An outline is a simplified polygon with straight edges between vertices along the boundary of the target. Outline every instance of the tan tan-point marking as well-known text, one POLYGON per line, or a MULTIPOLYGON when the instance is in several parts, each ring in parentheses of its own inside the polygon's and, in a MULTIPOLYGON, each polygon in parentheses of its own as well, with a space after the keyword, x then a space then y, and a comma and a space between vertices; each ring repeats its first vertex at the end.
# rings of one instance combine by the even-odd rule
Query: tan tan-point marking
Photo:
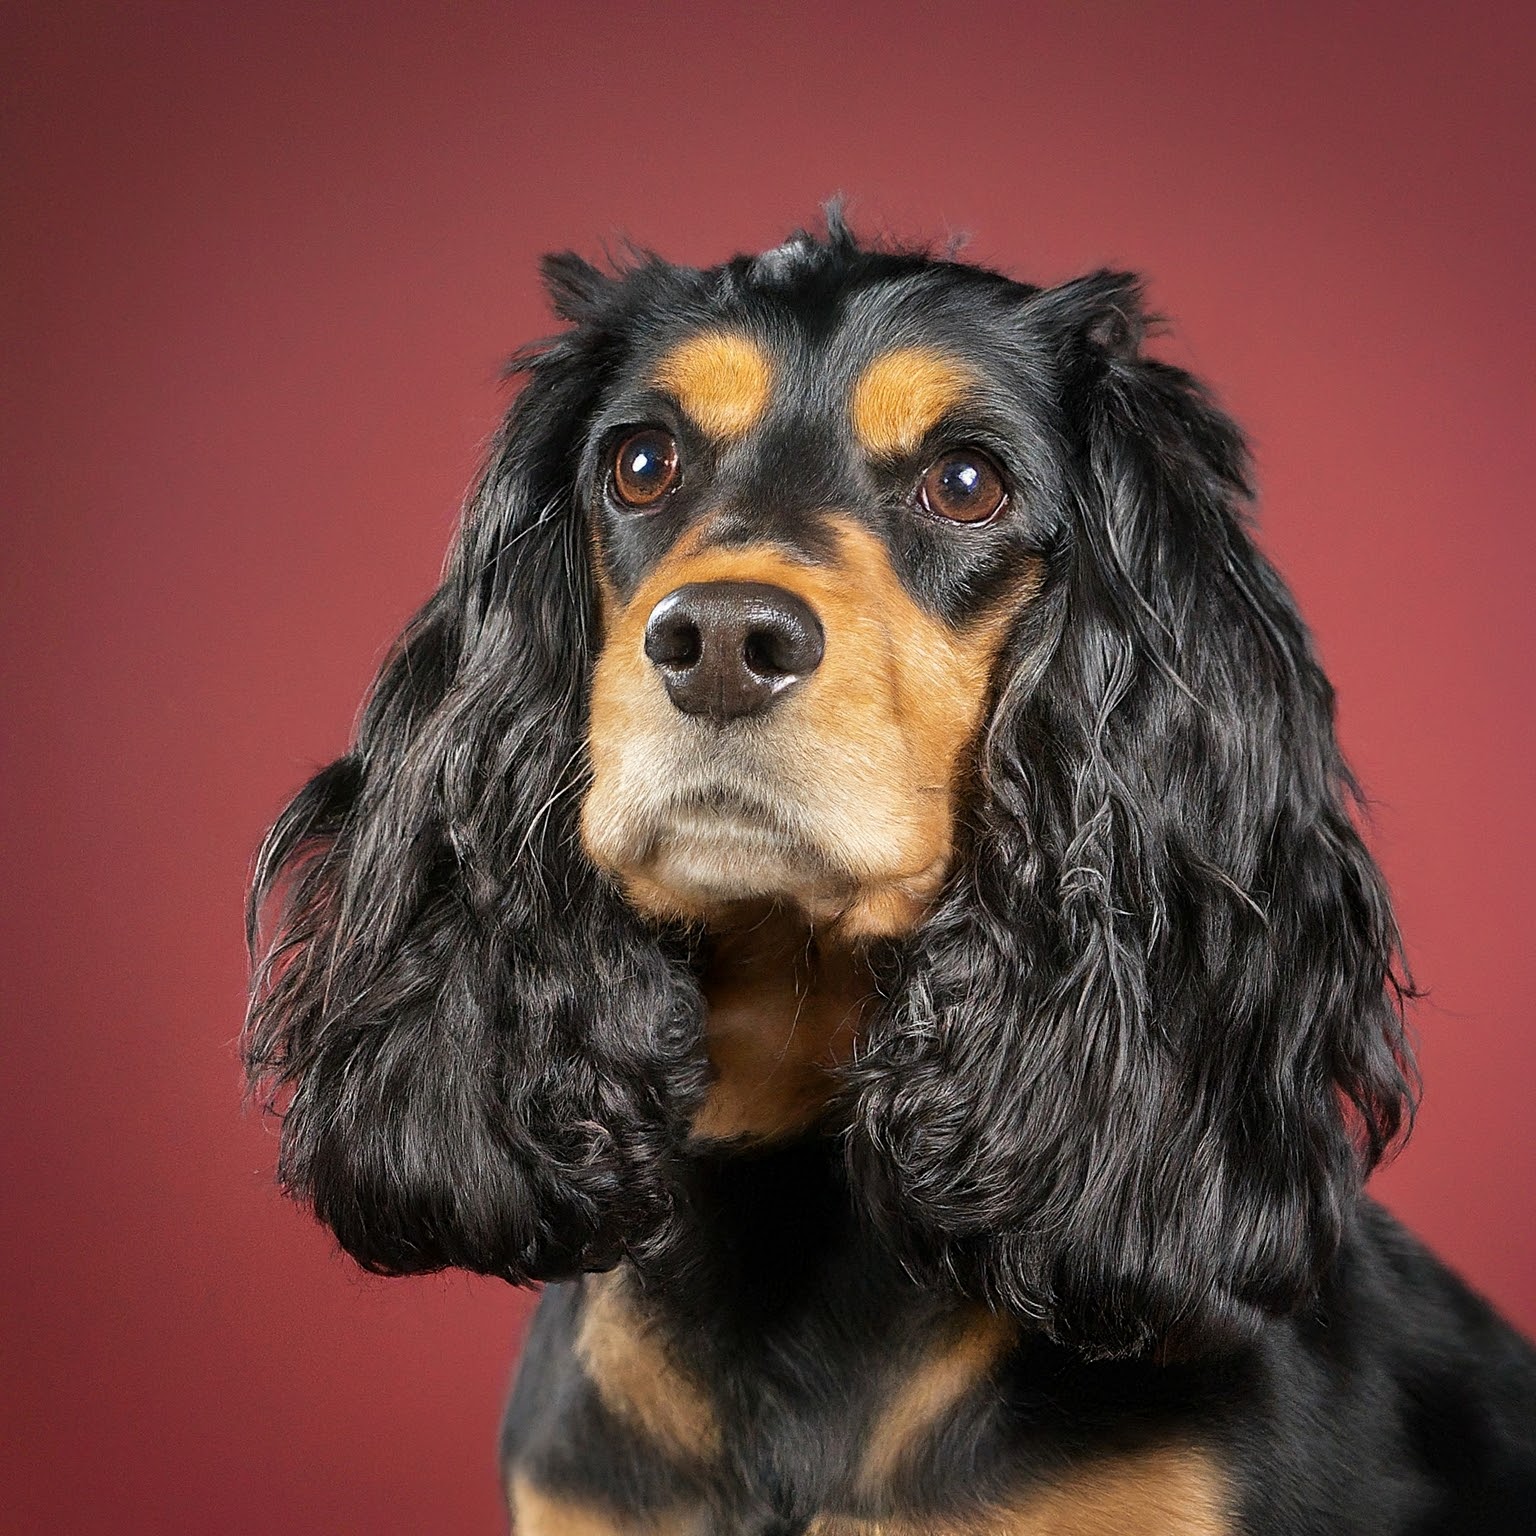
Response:
POLYGON ((850 405, 854 431, 867 452, 876 457, 887 457, 912 452, 940 420, 964 400, 974 383, 974 375, 957 360, 926 347, 902 347, 885 353, 869 362, 854 385, 850 405))
POLYGON ((818 1119, 836 1085, 834 1070, 851 1056, 865 1003, 874 991, 866 966, 850 949, 822 949, 808 934, 804 920, 783 910, 763 914, 760 909, 746 913, 741 927, 719 936, 701 984, 708 1004, 707 1045, 714 1078, 708 1097, 692 1123, 693 1136, 704 1139, 743 1137, 767 1141, 806 1129, 818 1119))
POLYGON ((979 731, 990 694, 994 664, 1014 616, 1038 591, 1042 571, 1031 564, 992 609, 958 632, 921 607, 902 586, 883 542, 860 523, 840 519, 837 566, 814 602, 828 636, 828 658, 837 635, 845 652, 840 676, 825 663, 806 690, 800 708, 801 729, 809 743, 820 743, 824 799, 839 806, 840 848, 852 867, 881 868, 877 849, 891 837, 893 821, 901 822, 902 868, 864 881, 852 903, 835 914, 838 935, 845 940, 902 934, 920 922, 948 872, 952 854, 954 812, 966 750, 979 731))
POLYGON ((852 517, 833 518, 839 553, 827 564, 807 564, 770 545, 711 547, 706 528, 692 530, 614 615, 594 672, 589 727, 593 783, 580 816, 583 842, 589 855, 620 878, 633 905, 654 916, 709 923, 719 914, 669 886, 627 840, 629 807, 652 790, 683 729, 643 651, 645 622, 657 601, 682 583, 726 580, 779 584, 807 602, 820 616, 827 636, 826 656, 814 675, 776 708, 772 730, 785 792, 817 805, 822 870, 801 889, 775 893, 798 902, 814 926, 842 942, 907 932, 924 914, 947 874, 953 846, 953 814, 963 760, 982 722, 996 657, 1015 614, 1040 588, 1041 571, 1031 563, 989 612, 959 632, 922 608, 900 584, 882 540, 852 517), (630 768, 649 743, 661 754, 644 774, 630 768))
POLYGON ((858 1484, 865 1493, 878 1497, 899 1467, 935 1433, 967 1395, 986 1379, 1017 1337, 1017 1326, 995 1314, 978 1308, 955 1319, 929 1349, 913 1373, 900 1382, 870 1432, 859 1467, 858 1484))
POLYGON ((701 1526, 680 1514, 667 1513, 654 1516, 617 1516, 592 1505, 547 1493, 519 1474, 511 1479, 508 1490, 514 1536, 701 1536, 701 1526))
POLYGON ((1154 1532, 1161 1536, 1225 1536, 1231 1529, 1229 1496, 1224 1479, 1209 1456, 1193 1448, 1167 1447, 1104 1462, 1061 1479, 1024 1504, 1019 1511, 1019 1523, 980 1528, 1012 1536, 1122 1536, 1128 1532, 1154 1532))
POLYGON ((671 395, 688 417, 710 438, 730 441, 746 435, 762 418, 771 397, 774 373, 772 362, 764 348, 754 340, 735 332, 711 331, 695 335, 674 346, 659 360, 652 373, 652 384, 671 395))
POLYGON ((1193 1448, 1168 1447, 1098 1462, 1052 1482, 1024 1498, 955 1515, 897 1515, 873 1519, 831 1515, 821 1517, 808 1528, 808 1536, 1139 1536, 1231 1536, 1231 1501, 1224 1477, 1209 1456, 1193 1448))
POLYGON ((679 1366, 632 1294, 632 1279, 622 1267, 605 1274, 588 1276, 583 1282, 584 1310, 575 1345, 576 1353, 605 1406, 651 1440, 659 1449, 684 1461, 697 1462, 713 1458, 719 1451, 719 1426, 703 1389, 679 1366))

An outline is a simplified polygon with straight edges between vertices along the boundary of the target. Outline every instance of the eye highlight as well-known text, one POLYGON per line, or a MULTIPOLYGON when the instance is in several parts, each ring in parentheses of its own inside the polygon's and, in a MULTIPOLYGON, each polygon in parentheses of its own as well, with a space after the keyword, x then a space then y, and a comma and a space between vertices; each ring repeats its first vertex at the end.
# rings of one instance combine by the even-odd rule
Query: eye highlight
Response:
POLYGON ((627 433, 615 451, 610 472, 615 498, 624 506, 641 510, 653 508, 676 486, 679 476, 679 457, 677 443, 670 433, 658 427, 646 427, 627 433))
POLYGON ((922 509, 935 516, 959 523, 978 524, 992 519, 1007 502, 1008 489, 1000 471, 988 455, 976 448, 961 448, 945 452, 929 466, 919 483, 916 495, 922 509))

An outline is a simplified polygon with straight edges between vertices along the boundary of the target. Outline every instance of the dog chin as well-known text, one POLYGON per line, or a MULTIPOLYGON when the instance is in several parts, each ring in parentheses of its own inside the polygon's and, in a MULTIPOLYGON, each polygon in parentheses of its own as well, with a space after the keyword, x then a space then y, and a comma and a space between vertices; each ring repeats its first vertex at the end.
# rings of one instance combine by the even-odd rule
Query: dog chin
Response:
POLYGON ((699 818, 658 841, 651 864, 652 878, 682 893, 727 900, 789 896, 809 885, 826 882, 826 866, 811 849, 790 842, 772 830, 739 818, 726 816, 707 819, 699 818))
POLYGON ((738 903, 768 900, 820 904, 830 887, 842 887, 814 848, 786 835, 782 830, 740 814, 692 809, 671 816, 645 838, 646 854, 628 868, 659 895, 664 894, 677 911, 699 916, 738 903))
POLYGON ((948 847, 902 848, 857 849, 863 860, 848 859, 847 839, 802 804, 800 795, 785 790, 766 802, 758 785, 718 778, 671 785, 660 793, 616 794, 614 786, 600 784, 589 797, 581 816, 583 846, 594 862, 617 878, 632 906, 648 918, 729 927, 747 910, 769 903, 799 909, 813 929, 850 941, 907 933, 918 922, 935 896, 947 865, 948 847))

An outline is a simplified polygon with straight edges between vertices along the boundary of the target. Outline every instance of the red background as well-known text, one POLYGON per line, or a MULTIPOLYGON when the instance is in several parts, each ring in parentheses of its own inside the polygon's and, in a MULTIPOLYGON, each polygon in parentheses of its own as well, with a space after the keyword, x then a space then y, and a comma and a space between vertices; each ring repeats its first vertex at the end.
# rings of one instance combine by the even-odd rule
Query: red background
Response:
POLYGON ((1052 280, 1108 260, 1146 270, 1182 357, 1213 379, 1254 436, 1265 491, 1264 540, 1299 594, 1341 693, 1344 741, 1377 805, 1375 837, 1429 1001, 1416 1011, 1428 1092, 1416 1141, 1377 1187, 1404 1217, 1528 1329, 1536 1327, 1536 1189, 1529 1123, 1536 1056, 1526 995, 1536 901, 1533 707, 1533 103, 1536 45, 1526 6, 1237 6, 1222 1, 1144 11, 1109 4, 760 9, 452 5, 6 6, 4 26, 4 591, 4 1403, 2 1527, 13 1532, 498 1531, 493 1432, 527 1298, 457 1276, 410 1283, 364 1280, 270 1187, 271 1131, 240 1111, 234 1047, 243 994, 240 899, 252 848, 289 791, 338 750, 387 640, 432 585, 458 502, 499 409, 499 358, 549 326, 533 275, 538 252, 626 233, 690 262, 773 243, 840 189, 864 230, 938 236, 968 228, 977 258, 1052 280))

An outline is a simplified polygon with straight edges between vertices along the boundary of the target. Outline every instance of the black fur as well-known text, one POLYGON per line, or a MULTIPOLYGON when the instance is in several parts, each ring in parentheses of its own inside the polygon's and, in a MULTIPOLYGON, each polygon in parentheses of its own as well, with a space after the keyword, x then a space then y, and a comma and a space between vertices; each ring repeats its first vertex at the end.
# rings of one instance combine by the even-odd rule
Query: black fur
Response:
MULTIPOLYGON (((1046 291, 921 253, 861 249, 835 216, 826 235, 703 273, 647 259, 608 275, 567 254, 544 267, 555 310, 574 327, 515 365, 525 379, 436 592, 385 665, 351 753, 300 792, 263 849, 251 905, 257 979, 246 1046, 252 1077, 286 1105, 279 1172, 364 1266, 388 1274, 457 1266, 523 1283, 633 1262, 697 1370, 774 1411, 740 1419, 736 1493, 709 1494, 727 1529, 801 1529, 821 1493, 810 1464, 854 1433, 881 1342, 835 1320, 865 1313, 898 1330, 961 1296, 1018 1319, 1028 1339, 997 1415, 944 1442, 974 1460, 978 1434, 1018 1468, 1090 1449, 1110 1421, 1191 1425, 1254 1471, 1251 1529, 1403 1530, 1442 1493, 1414 1495, 1400 1521, 1321 1523, 1324 1500, 1295 1494, 1296 1524, 1266 1524, 1276 1490, 1306 1475, 1307 1433, 1343 1435, 1355 1414, 1390 1415, 1391 1456, 1418 1468, 1451 1451, 1448 1349, 1486 1362, 1494 1396, 1456 1469, 1423 1472, 1423 1489, 1479 1487, 1533 1486, 1508 1447, 1536 1377, 1529 1355, 1426 1258, 1392 1259, 1404 1239, 1359 1198, 1362 1182, 1410 1121, 1415 1087, 1400 1007, 1409 990, 1387 895, 1353 821, 1358 797, 1333 735, 1333 696, 1286 590, 1245 529, 1249 476, 1242 437, 1194 379, 1142 352, 1145 318, 1135 280, 1105 272, 1046 291), (805 410, 776 424, 761 458, 703 457, 687 495, 726 497, 742 521, 816 553, 821 507, 850 508, 880 534, 913 597, 954 623, 985 603, 1026 554, 1043 562, 1046 582, 1009 637, 961 828, 961 855, 933 912, 911 938, 874 952, 883 1004, 793 1187, 822 1223, 805 1253, 833 1255, 807 1277, 773 1257, 802 1234, 765 1208, 760 1266, 709 1257, 732 1203, 686 1138, 706 1082, 695 937, 642 924, 577 842, 597 612, 589 525, 606 517, 595 467, 615 428, 664 408, 643 394, 641 367, 664 340, 722 315, 799 327, 823 377, 847 379, 892 314, 903 324, 969 344, 990 382, 969 430, 1021 487, 1019 515, 966 538, 909 519, 899 499, 911 467, 855 464, 808 375, 805 410), (801 1360, 805 1403, 796 1406, 793 1369, 768 1392, 762 1285, 801 1306, 773 1361, 801 1360), (1354 1351, 1380 1392, 1331 1398, 1338 1360, 1354 1351), (1027 1396, 1043 1361, 1063 1380, 1056 1420, 1027 1396), (1410 1360, 1393 1313, 1426 1333, 1410 1360), (817 1376, 814 1360, 841 1361, 843 1388, 817 1376)), ((618 1504, 677 1480, 617 1451, 621 1429, 592 1420, 564 1342, 579 1304, 552 1291, 513 1416, 513 1449, 534 1440, 557 1482, 580 1460, 633 1466, 593 1485, 618 1504)), ((623 591, 679 530, 663 518, 609 529, 607 577, 623 591)))
POLYGON ((668 1167, 700 1087, 698 991, 683 954, 659 944, 578 852, 571 829, 583 781, 585 681, 591 650, 591 580, 582 532, 570 509, 572 464, 581 423, 594 402, 594 345, 574 336, 539 356, 476 493, 443 582, 385 665, 349 756, 317 776, 280 819, 260 857, 251 910, 280 889, 278 924, 259 971, 247 1042, 252 1073, 294 1091, 283 1118, 280 1175, 367 1269, 399 1275, 456 1266, 522 1283, 608 1266, 663 1225, 673 1197, 668 1167))
MULTIPOLYGON (((858 1218, 865 1197, 829 1143, 811 1141, 749 1155, 692 1157, 686 1170, 696 1216, 684 1215, 686 1241, 638 1268, 647 1325, 708 1389, 721 1421, 722 1462, 708 1466, 664 1454, 608 1409, 572 1353, 586 1300, 576 1284, 548 1288, 525 1346, 502 1434, 503 1465, 570 1500, 616 1512, 615 1530, 796 1536, 825 1510, 896 1517, 886 1529, 901 1536, 1012 1531, 983 1512, 1078 1471, 1171 1446, 1197 1446, 1222 1468, 1230 1485, 1230 1530, 1253 1536, 1525 1536, 1536 1508, 1536 1365, 1528 1345, 1369 1199, 1344 1213, 1342 1248, 1308 1307, 1178 1360, 1093 1357, 1027 1329, 984 1390, 968 1395, 918 1453, 902 1463, 885 1505, 861 1503, 847 1489, 872 1425, 944 1328, 945 1293, 913 1284, 896 1254, 858 1218), (697 1524, 645 1526, 644 1518, 676 1516, 698 1510, 697 1524)), ((1133 1536, 1189 1527, 1124 1527, 1133 1536)))
POLYGON ((857 1070, 853 1157, 923 1267, 1085 1349, 1119 1354, 1258 1310, 1283 1313, 1312 1293, 1365 1175, 1396 1137, 1411 1104, 1395 927, 1382 881, 1349 817, 1355 790, 1333 739, 1333 696, 1286 591, 1246 534, 1237 510, 1249 494, 1242 438, 1188 374, 1136 355, 1139 300, 1133 281, 1104 273, 1032 300, 1029 319, 1059 360, 1059 406, 1051 424, 1064 448, 1063 537, 1048 597, 1050 641, 1020 646, 988 730, 967 858, 933 918, 893 962, 889 1008, 857 1070))

